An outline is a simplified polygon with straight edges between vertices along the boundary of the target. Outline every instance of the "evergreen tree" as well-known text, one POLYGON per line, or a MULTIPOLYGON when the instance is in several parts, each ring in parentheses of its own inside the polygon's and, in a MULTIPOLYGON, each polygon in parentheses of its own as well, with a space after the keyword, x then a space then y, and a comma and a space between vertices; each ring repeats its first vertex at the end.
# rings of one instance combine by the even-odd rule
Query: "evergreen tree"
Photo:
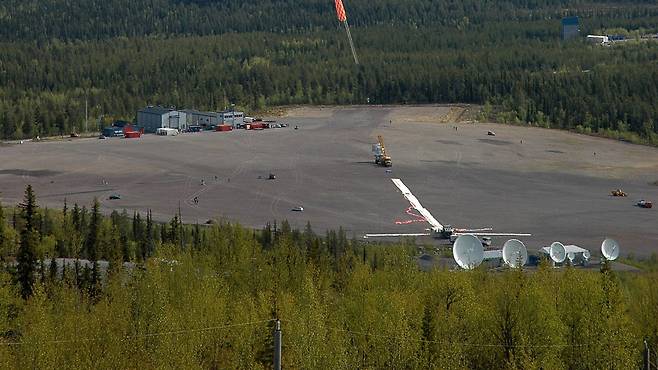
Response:
POLYGON ((68 211, 67 200, 68 199, 64 198, 64 203, 62 211, 62 216, 65 223, 68 216, 68 211))
POLYGON ((57 275, 57 269, 58 271, 56 259, 57 258, 53 257, 50 259, 49 270, 49 278, 52 283, 54 283, 56 281, 57 275))
POLYGON ((160 228, 160 239, 162 243, 165 243, 170 241, 169 238, 169 234, 167 226, 167 224, 163 224, 160 228))
POLYGON ((46 283, 46 267, 43 258, 38 260, 39 270, 39 275, 41 285, 46 283))
POLYGON ((168 240, 173 244, 177 246, 182 246, 182 232, 180 222, 178 215, 175 215, 170 222, 170 226, 169 228, 170 230, 168 240))
POLYGON ((84 250, 85 254, 92 264, 91 273, 89 277, 88 283, 93 295, 93 292, 96 288, 99 281, 98 260, 99 236, 100 224, 101 222, 100 205, 97 198, 94 198, 92 209, 91 211, 87 237, 85 241, 84 250))
POLYGON ((80 235, 84 237, 87 233, 88 222, 87 219, 88 215, 88 211, 85 205, 83 205, 80 211, 80 227, 79 231, 80 235))
POLYGON ((154 236, 154 230, 151 210, 149 209, 147 213, 146 227, 145 234, 145 259, 153 255, 155 247, 154 236))
POLYGON ((80 211, 79 207, 77 203, 74 203, 74 205, 71 216, 71 221, 75 230, 79 233, 83 232, 82 231, 81 220, 80 215, 80 211))
POLYGON ((198 222, 197 222, 194 227, 193 236, 193 244, 194 250, 199 250, 201 247, 201 233, 200 228, 198 222))
POLYGON ((25 299, 29 298, 33 292, 35 266, 36 264, 36 255, 35 253, 38 241, 38 232, 36 229, 36 219, 37 209, 36 198, 31 185, 27 185, 25 192, 24 199, 20 206, 24 223, 21 233, 20 242, 17 258, 17 280, 20 286, 21 296, 25 299))
POLYGON ((125 262, 129 262, 131 259, 131 253, 130 246, 127 234, 121 234, 120 238, 120 242, 122 255, 122 260, 125 262))
POLYGON ((136 241, 138 240, 139 226, 139 216, 138 212, 134 211, 133 213, 132 224, 132 240, 136 241))
POLYGON ((268 221, 261 233, 261 243, 266 250, 272 246, 272 229, 271 225, 268 221))

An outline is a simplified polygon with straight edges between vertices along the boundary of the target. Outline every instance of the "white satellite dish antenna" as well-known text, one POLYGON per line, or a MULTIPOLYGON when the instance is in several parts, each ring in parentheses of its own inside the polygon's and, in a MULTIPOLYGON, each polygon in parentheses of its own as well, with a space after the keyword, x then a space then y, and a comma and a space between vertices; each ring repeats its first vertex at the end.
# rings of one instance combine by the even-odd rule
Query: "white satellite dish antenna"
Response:
POLYGON ((571 266, 572 264, 573 266, 576 256, 574 252, 568 252, 567 254, 567 258, 569 261, 571 266))
POLYGON ((526 264, 528 257, 527 253, 527 249, 523 242, 519 240, 515 239, 511 239, 504 243, 502 251, 503 260, 507 266, 513 268, 517 268, 522 266, 526 264))
POLYGON ((601 252, 604 258, 608 260, 612 261, 617 259, 619 255, 620 247, 617 241, 612 239, 608 238, 602 242, 601 248, 601 252))
POLYGON ((453 255, 455 262, 462 268, 468 270, 472 269, 480 265, 484 258, 484 249, 480 240, 473 235, 467 234, 461 235, 455 240, 453 247, 453 255))
POLYGON ((565 248, 563 244, 559 242, 553 242, 550 247, 550 252, 549 254, 551 259, 556 263, 562 263, 565 261, 566 257, 566 252, 565 248))
POLYGON ((585 261, 589 261, 591 257, 591 253, 587 250, 582 253, 583 257, 583 258, 585 261))

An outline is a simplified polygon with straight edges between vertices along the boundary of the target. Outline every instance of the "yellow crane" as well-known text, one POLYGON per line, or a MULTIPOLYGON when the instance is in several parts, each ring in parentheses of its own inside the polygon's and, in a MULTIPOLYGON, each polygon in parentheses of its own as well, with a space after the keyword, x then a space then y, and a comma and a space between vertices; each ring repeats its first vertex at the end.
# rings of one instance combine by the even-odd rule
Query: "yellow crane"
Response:
POLYGON ((381 166, 388 167, 392 167, 392 162, 391 157, 387 154, 385 146, 383 137, 380 135, 378 135, 378 143, 373 145, 373 151, 375 159, 375 163, 381 166))

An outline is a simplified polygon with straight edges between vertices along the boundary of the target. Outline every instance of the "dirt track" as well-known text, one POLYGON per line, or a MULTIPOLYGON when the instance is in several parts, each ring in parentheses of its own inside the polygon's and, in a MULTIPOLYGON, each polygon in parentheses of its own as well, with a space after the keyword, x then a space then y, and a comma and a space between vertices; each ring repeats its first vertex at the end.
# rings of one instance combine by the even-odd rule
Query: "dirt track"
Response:
POLYGON ((40 204, 60 208, 65 197, 71 203, 88 204, 97 196, 106 210, 125 208, 144 211, 150 207, 160 220, 169 219, 181 205, 184 222, 204 222, 209 218, 223 217, 260 228, 268 221, 285 218, 301 229, 308 219, 317 231, 342 226, 357 237, 367 232, 418 232, 426 226, 420 224, 394 225, 395 219, 406 219, 407 204, 388 178, 399 176, 439 221, 462 227, 492 226, 498 231, 531 232, 534 236, 525 240, 532 251, 557 239, 595 250, 606 235, 620 240, 625 252, 647 255, 658 250, 658 209, 640 209, 633 205, 640 197, 658 201, 658 186, 648 184, 658 180, 658 149, 552 130, 487 124, 441 123, 460 115, 449 107, 415 107, 300 108, 279 119, 292 127, 260 131, 208 132, 167 137, 148 135, 140 139, 81 139, 72 141, 32 143, 0 147, 0 184, 4 203, 19 202, 27 182, 35 186, 40 204), (373 165, 370 150, 377 134, 383 134, 394 163, 391 173, 373 165), (609 191, 620 186, 630 194, 629 198, 610 198, 609 191), (115 192, 123 197, 115 201, 106 199, 115 192), (303 205, 305 212, 291 212, 292 207, 303 205), (270 172, 277 174, 277 181, 265 180, 270 172), (487 136, 489 130, 495 131, 496 136, 487 136))

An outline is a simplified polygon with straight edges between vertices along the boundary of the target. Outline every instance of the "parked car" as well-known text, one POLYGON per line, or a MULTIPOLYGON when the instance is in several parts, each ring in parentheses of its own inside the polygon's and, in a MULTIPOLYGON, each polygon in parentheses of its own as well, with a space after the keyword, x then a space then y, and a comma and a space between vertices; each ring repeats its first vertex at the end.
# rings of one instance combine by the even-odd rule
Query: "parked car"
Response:
POLYGON ((305 209, 301 206, 297 206, 297 207, 292 208, 292 211, 303 212, 304 210, 305 209))
POLYGON ((652 202, 650 201, 645 200, 641 200, 637 202, 637 206, 641 207, 642 208, 652 208, 652 202))
POLYGON ((109 200, 120 200, 121 198, 122 197, 118 194, 113 194, 109 196, 109 200))

